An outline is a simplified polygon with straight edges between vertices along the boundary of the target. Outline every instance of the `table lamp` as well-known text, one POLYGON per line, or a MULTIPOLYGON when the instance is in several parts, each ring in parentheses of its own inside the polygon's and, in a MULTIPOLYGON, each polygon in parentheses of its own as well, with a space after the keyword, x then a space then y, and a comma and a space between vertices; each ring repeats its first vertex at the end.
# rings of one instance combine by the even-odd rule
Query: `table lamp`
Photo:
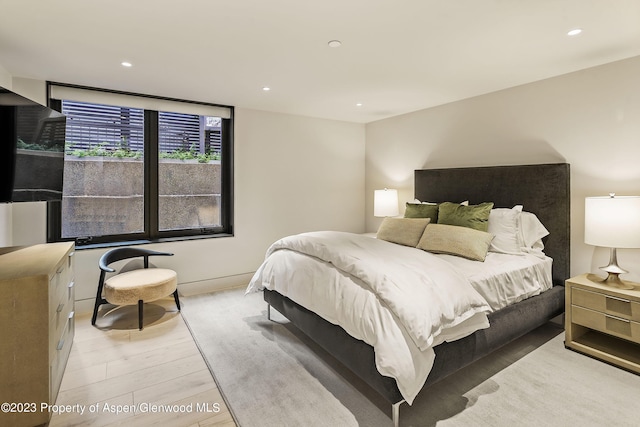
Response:
POLYGON ((398 198, 397 190, 384 188, 383 190, 374 190, 374 216, 379 217, 393 217, 399 215, 398 198))
POLYGON ((629 272, 619 267, 617 259, 617 248, 640 248, 640 196, 616 196, 612 192, 609 196, 599 197, 586 197, 585 202, 585 244, 610 248, 610 260, 608 265, 600 268, 609 274, 603 281, 604 284, 621 289, 633 289, 634 287, 620 279, 618 275, 629 272))

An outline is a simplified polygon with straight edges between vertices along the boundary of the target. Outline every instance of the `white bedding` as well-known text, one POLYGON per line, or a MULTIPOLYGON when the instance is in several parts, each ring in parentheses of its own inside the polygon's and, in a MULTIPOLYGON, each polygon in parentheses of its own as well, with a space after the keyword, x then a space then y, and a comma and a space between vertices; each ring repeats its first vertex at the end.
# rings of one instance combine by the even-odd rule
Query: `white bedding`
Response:
MULTIPOLYGON (((520 266, 517 273, 501 271, 501 274, 517 279, 528 268, 538 268, 524 265, 534 259, 514 255, 490 254, 486 264, 446 255, 437 255, 360 235, 334 232, 319 232, 287 237, 277 242, 269 248, 266 259, 249 284, 247 292, 265 289, 275 290, 314 312, 329 322, 339 325, 352 336, 374 346, 376 366, 380 374, 395 378, 399 389, 406 401, 410 404, 424 384, 434 361, 433 345, 461 338, 479 329, 489 327, 486 315, 493 308, 521 298, 511 291, 496 291, 498 282, 490 277, 491 272, 500 270, 505 263, 520 266), (332 251, 328 248, 338 242, 338 251, 332 251), (422 302, 440 300, 436 306, 422 302), (486 268, 478 270, 473 268, 481 265, 486 268), (464 303, 454 297, 463 296, 464 303)), ((513 286, 514 291, 523 288, 526 295, 540 292, 543 288, 535 289, 536 279, 523 287, 513 286)))
POLYGON ((437 255, 451 264, 466 277, 468 278, 472 285, 486 300, 494 311, 538 294, 552 287, 552 259, 538 254, 530 254, 512 255, 489 252, 484 262, 478 262, 450 255, 437 255))

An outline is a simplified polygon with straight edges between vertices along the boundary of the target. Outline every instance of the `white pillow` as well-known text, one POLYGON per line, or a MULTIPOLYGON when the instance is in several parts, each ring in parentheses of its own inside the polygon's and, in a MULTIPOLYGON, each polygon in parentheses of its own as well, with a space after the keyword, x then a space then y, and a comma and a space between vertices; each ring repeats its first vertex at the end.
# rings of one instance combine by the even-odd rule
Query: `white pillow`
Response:
POLYGON ((491 210, 488 221, 488 227, 487 231, 495 236, 490 245, 489 251, 493 252, 509 254, 522 254, 521 246, 522 247, 519 230, 520 217, 523 207, 522 205, 517 205, 512 208, 496 208, 491 210))
MULTIPOLYGON (((413 199, 415 200, 407 203, 418 204, 436 205, 439 203, 431 202, 421 202, 421 201, 417 199, 413 199)), ((461 201, 460 205, 468 206, 469 205, 469 201, 467 200, 462 202, 461 201)))
POLYGON ((415 200, 407 203, 416 204, 422 204, 433 205, 437 205, 437 203, 431 202, 421 202, 421 201, 417 199, 413 199, 415 200))
POLYGON ((520 223, 519 227, 520 231, 520 240, 522 247, 526 250, 537 248, 543 247, 541 239, 549 234, 549 232, 540 221, 534 213, 523 211, 520 215, 520 223))

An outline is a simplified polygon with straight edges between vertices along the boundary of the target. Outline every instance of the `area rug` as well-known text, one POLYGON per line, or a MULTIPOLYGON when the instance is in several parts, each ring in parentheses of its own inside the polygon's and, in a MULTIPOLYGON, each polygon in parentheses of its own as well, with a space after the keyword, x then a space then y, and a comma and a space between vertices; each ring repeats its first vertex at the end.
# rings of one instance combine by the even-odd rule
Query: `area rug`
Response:
MULTIPOLYGON (((391 426, 391 408, 382 398, 273 310, 272 321, 267 320, 267 307, 260 294, 243 295, 243 289, 181 298, 182 314, 238 425, 245 427, 294 426, 391 426)), ((476 425, 499 426, 597 426, 601 425, 636 426, 635 407, 640 398, 640 377, 563 348, 563 330, 557 324, 549 323, 482 360, 449 377, 420 394, 412 406, 403 404, 400 409, 400 426, 467 426, 476 425)))

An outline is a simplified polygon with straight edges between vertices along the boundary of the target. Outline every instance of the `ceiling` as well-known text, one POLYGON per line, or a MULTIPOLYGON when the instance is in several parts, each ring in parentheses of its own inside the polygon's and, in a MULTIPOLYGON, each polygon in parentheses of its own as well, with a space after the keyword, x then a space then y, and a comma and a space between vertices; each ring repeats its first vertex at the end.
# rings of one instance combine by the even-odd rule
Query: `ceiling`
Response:
POLYGON ((309 116, 365 123, 640 55, 640 0, 196 0, 0 0, 0 66, 13 76, 75 84, 309 116), (577 27, 584 29, 580 35, 570 38, 566 32, 577 27), (341 40, 342 46, 333 49, 327 45, 330 40, 341 40), (121 67, 121 61, 131 61, 133 67, 121 67))

